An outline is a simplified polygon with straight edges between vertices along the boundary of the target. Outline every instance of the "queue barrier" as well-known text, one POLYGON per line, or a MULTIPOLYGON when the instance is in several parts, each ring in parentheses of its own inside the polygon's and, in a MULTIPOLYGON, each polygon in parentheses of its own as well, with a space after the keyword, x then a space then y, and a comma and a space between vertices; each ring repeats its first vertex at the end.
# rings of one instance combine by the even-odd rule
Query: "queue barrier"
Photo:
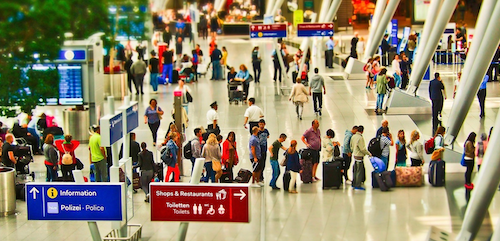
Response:
POLYGON ((142 225, 140 224, 128 224, 127 227, 127 235, 131 234, 129 235, 131 236, 123 237, 118 237, 120 236, 120 232, 118 229, 114 229, 103 238, 103 241, 137 241, 141 240, 142 236, 142 225))

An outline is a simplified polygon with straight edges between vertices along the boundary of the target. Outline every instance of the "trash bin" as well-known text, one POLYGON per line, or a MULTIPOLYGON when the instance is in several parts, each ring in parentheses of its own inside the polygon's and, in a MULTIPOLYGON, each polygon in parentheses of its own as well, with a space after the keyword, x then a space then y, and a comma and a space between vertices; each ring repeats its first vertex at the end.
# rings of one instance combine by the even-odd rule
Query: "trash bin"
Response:
POLYGON ((16 207, 16 203, 15 180, 15 169, 7 167, 0 167, 0 216, 7 216, 15 213, 16 207))
POLYGON ((104 80, 103 84, 104 88, 104 95, 107 96, 112 96, 116 99, 121 100, 125 97, 124 96, 128 95, 127 82, 127 76, 126 72, 122 72, 118 73, 110 74, 105 74, 104 76, 104 80))
POLYGON ((89 110, 90 109, 86 108, 82 110, 71 109, 67 109, 63 111, 63 127, 66 134, 71 134, 74 140, 80 141, 82 143, 88 143, 90 136, 88 129, 90 123, 89 118, 89 110))

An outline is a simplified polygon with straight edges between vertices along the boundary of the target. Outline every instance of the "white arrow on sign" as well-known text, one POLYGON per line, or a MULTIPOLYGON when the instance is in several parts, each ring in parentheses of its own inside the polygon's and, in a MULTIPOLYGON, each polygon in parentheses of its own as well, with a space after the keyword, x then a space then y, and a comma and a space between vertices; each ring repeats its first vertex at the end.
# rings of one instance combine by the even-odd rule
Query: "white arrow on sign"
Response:
POLYGON ((329 35, 333 35, 333 32, 331 31, 330 30, 329 35))
POLYGON ((255 28, 256 27, 252 25, 251 27, 253 31, 255 28))
POLYGON ((37 200, 36 199, 36 194, 39 193, 38 188, 37 190, 34 186, 29 192, 29 193, 33 193, 33 199, 37 200))
POLYGON ((324 36, 326 35, 325 32, 321 32, 321 35, 324 36))
POLYGON ((254 37, 256 35, 253 33, 252 32, 251 37, 254 37))
POLYGON ((320 26, 322 27, 320 28, 325 28, 327 26, 324 24, 320 26))
POLYGON ((246 194, 241 190, 240 189, 240 193, 235 193, 234 196, 239 197, 240 197, 240 200, 244 199, 246 196, 246 194))
POLYGON ((331 24, 327 26, 330 28, 333 28, 333 25, 331 24))

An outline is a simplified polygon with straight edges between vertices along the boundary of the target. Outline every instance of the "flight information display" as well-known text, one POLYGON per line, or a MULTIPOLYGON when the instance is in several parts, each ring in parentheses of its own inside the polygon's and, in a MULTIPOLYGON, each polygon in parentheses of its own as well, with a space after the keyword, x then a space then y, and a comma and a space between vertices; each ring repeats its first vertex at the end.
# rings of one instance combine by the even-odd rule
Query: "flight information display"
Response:
MULTIPOLYGON (((47 105, 79 105, 83 104, 82 72, 82 68, 81 64, 66 64, 57 64, 57 68, 59 73, 59 100, 56 98, 47 99, 47 105)), ((56 68, 56 64, 37 64, 32 66, 32 69, 37 70, 45 70, 51 68, 56 68)))

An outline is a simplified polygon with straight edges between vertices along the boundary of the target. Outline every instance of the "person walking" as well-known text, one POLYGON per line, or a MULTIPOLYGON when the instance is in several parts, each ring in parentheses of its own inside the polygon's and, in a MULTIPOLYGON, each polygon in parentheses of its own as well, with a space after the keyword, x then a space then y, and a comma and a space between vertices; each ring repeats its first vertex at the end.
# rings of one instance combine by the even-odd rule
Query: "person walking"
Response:
MULTIPOLYGON (((135 87, 135 82, 133 73, 131 71, 131 67, 133 64, 134 63, 132 59, 132 55, 129 55, 127 61, 125 62, 124 69, 126 70, 127 74, 127 85, 130 92, 131 93, 133 93, 132 86, 132 84, 133 82, 135 87)), ((136 91, 138 92, 137 88, 136 91)))
POLYGON ((273 144, 269 147, 270 157, 270 163, 272 167, 272 178, 269 185, 271 186, 273 190, 278 190, 280 189, 276 184, 278 178, 280 174, 280 165, 278 161, 279 155, 279 149, 283 149, 284 151, 288 151, 287 150, 282 144, 286 139, 287 138, 286 134, 282 133, 277 140, 273 142, 273 144))
POLYGON ((407 148, 411 151, 410 156, 411 166, 421 166, 425 163, 424 158, 424 148, 423 144, 419 141, 420 135, 418 131, 414 129, 411 133, 411 138, 410 142, 407 146, 407 148))
POLYGON ((158 83, 159 65, 159 61, 157 57, 156 58, 156 53, 153 49, 150 53, 149 65, 150 79, 150 83, 153 89, 153 93, 157 93, 158 89, 158 83))
POLYGON ((446 94, 445 87, 442 81, 439 73, 435 73, 434 75, 434 79, 430 81, 429 88, 429 95, 432 102, 432 132, 435 133, 437 129, 441 124, 440 117, 443 106, 444 100, 446 100, 446 94))
POLYGON ((312 176, 314 181, 316 181, 320 180, 316 175, 317 168, 320 160, 321 140, 321 138, 319 126, 319 121, 315 119, 315 120, 312 121, 312 125, 309 129, 305 131, 301 138, 302 141, 310 151, 312 155, 312 161, 313 165, 312 170, 312 176))
POLYGON ((358 126, 353 126, 351 130, 346 130, 345 132, 343 149, 342 153, 344 161, 343 166, 343 171, 344 169, 343 175, 346 182, 347 184, 349 181, 349 184, 353 182, 348 178, 348 171, 350 167, 352 161, 352 157, 351 140, 353 135, 356 134, 357 130, 358 130, 358 126))
POLYGON ((387 92, 387 85, 388 81, 386 76, 387 70, 386 68, 383 68, 377 76, 376 85, 377 96, 377 100, 375 112, 377 115, 381 115, 383 112, 383 106, 385 95, 387 92))
POLYGON ((466 165, 465 179, 465 183, 464 185, 466 189, 471 190, 475 187, 474 186, 471 179, 472 177, 472 173, 474 168, 475 148, 475 144, 476 134, 475 132, 471 132, 468 137, 464 145, 464 154, 463 158, 466 165))
POLYGON ((358 33, 356 32, 355 31, 354 36, 351 40, 351 46, 350 53, 350 57, 358 59, 357 47, 359 40, 358 33))
POLYGON ((320 69, 316 68, 314 70, 315 75, 312 78, 309 84, 309 91, 313 98, 313 105, 315 113, 316 114, 320 116, 323 114, 321 112, 323 99, 323 94, 326 94, 326 89, 324 81, 324 78, 320 75, 318 74, 320 69))
POLYGON ((202 158, 202 154, 201 156, 202 150, 202 143, 203 139, 202 137, 203 133, 201 129, 202 128, 195 128, 194 131, 195 136, 191 141, 191 147, 192 157, 190 158, 192 165, 192 171, 193 171, 195 164, 196 159, 198 158, 202 158))
POLYGON ((356 134, 352 136, 350 144, 352 152, 355 162, 354 166, 353 171, 354 178, 353 179, 352 185, 355 190, 366 190, 362 185, 366 179, 366 175, 365 170, 363 159, 365 155, 372 156, 370 152, 366 148, 364 137, 362 135, 364 131, 364 127, 359 125, 356 134))
POLYGON ((91 163, 94 164, 95 170, 95 178, 96 182, 108 182, 108 170, 106 158, 107 158, 105 148, 101 146, 100 126, 92 126, 93 132, 90 138, 89 142, 89 146, 91 163))
POLYGON ((219 115, 217 114, 218 106, 216 100, 215 102, 211 103, 210 107, 212 108, 207 112, 206 118, 207 116, 207 132, 208 134, 213 133, 216 135, 219 135, 220 133, 220 128, 218 124, 219 115))
POLYGON ((259 129, 256 125, 252 129, 252 134, 249 140, 249 148, 250 152, 249 154, 250 160, 252 163, 253 168, 252 179, 252 183, 251 187, 262 187, 263 185, 260 181, 261 171, 262 173, 263 167, 263 162, 261 158, 262 151, 260 149, 260 145, 258 135, 259 129))
POLYGON ((137 93, 137 95, 142 94, 144 94, 143 89, 143 84, 145 75, 147 71, 147 67, 144 61, 137 61, 133 63, 130 70, 134 77, 134 81, 137 93))
POLYGON ((479 140, 476 146, 476 151, 478 170, 479 171, 481 165, 486 151, 488 146, 488 138, 486 134, 487 133, 482 133, 480 137, 480 142, 479 140))
POLYGON ((147 123, 149 127, 152 134, 153 140, 153 146, 156 146, 157 138, 157 133, 160 125, 160 121, 164 113, 162 109, 157 105, 157 103, 156 99, 151 99, 149 103, 149 105, 145 112, 144 117, 144 121, 146 125, 147 123))
POLYGON ((490 77, 487 75, 485 75, 481 84, 478 91, 477 95, 480 107, 480 118, 484 118, 485 116, 485 103, 487 83, 489 81, 490 77))
POLYGON ((172 83, 173 79, 172 80, 173 66, 174 53, 170 50, 169 49, 169 45, 167 44, 166 48, 165 46, 165 50, 162 54, 162 60, 163 66, 162 77, 165 81, 168 75, 169 81, 169 83, 172 83))
POLYGON ((297 176, 301 173, 302 173, 301 167, 299 159, 300 159, 299 155, 296 149, 297 144, 297 140, 292 140, 290 144, 290 146, 286 152, 285 158, 287 159, 286 164, 286 171, 290 173, 290 177, 291 177, 289 185, 289 193, 295 194, 299 192, 296 191, 296 184, 297 176))
POLYGON ((182 106, 185 110, 187 115, 188 112, 189 114, 188 110, 189 100, 188 95, 190 95, 192 99, 192 92, 189 86, 185 85, 185 84, 184 80, 179 80, 178 82, 178 86, 173 90, 176 91, 181 91, 182 93, 182 106))
POLYGON ((144 192, 146 196, 144 201, 149 203, 149 186, 154 176, 155 170, 156 165, 154 161, 153 153, 147 149, 147 145, 144 141, 143 143, 142 141, 141 146, 142 151, 138 154, 138 162, 136 166, 134 167, 139 167, 141 171, 141 177, 140 179, 141 183, 141 187, 144 192))
POLYGON ((213 69, 212 77, 211 80, 218 80, 222 79, 221 66, 221 62, 222 54, 218 47, 216 43, 214 46, 214 49, 210 55, 213 69))
POLYGON ((244 121, 244 125, 245 129, 249 129, 250 130, 250 134, 253 134, 253 127, 258 127, 259 122, 264 116, 264 114, 261 108, 256 105, 255 104, 255 98, 250 98, 248 101, 248 106, 249 106, 246 110, 244 114, 245 119, 244 121), (248 122, 248 127, 247 125, 248 122))
POLYGON ((169 150, 164 150, 164 152, 168 152, 171 156, 172 157, 171 161, 167 164, 167 172, 164 180, 167 181, 167 180, 171 180, 170 176, 173 172, 174 178, 173 176, 174 182, 179 182, 180 172, 178 165, 178 155, 179 151, 180 135, 172 131, 169 135, 169 139, 167 143, 165 148, 169 150))
POLYGON ((309 93, 304 85, 300 82, 303 82, 299 76, 296 80, 295 84, 293 85, 292 90, 289 97, 289 101, 291 101, 295 104, 296 108, 297 117, 301 120, 302 120, 303 109, 304 107, 304 103, 308 102, 308 97, 309 93))
POLYGON ((260 82, 261 70, 262 72, 261 66, 262 60, 260 56, 259 47, 260 46, 255 46, 252 51, 252 64, 255 78, 255 82, 258 83, 260 82))
POLYGON ((233 167, 239 163, 239 159, 237 151, 236 134, 232 131, 230 132, 229 132, 227 137, 222 146, 223 146, 222 159, 222 163, 228 173, 230 178, 229 181, 232 182, 234 177, 233 172, 233 167))
POLYGON ((48 134, 45 139, 43 149, 44 157, 45 159, 44 163, 46 167, 47 172, 46 173, 46 181, 49 182, 53 182, 57 180, 58 176, 57 172, 58 168, 58 160, 59 160, 57 151, 54 145, 54 137, 52 134, 48 134))

